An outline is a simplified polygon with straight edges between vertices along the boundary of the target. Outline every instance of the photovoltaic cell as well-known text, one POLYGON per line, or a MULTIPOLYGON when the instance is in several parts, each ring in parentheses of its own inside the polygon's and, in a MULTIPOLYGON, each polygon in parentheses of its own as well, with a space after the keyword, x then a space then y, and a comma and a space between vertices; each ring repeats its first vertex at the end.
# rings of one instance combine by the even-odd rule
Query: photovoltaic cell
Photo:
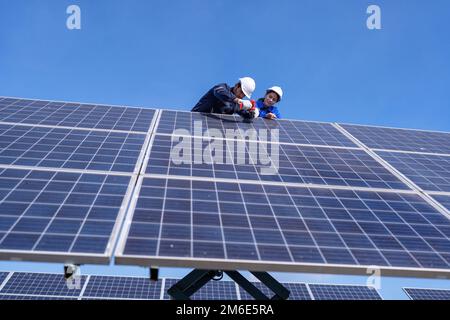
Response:
MULTIPOLYGON (((36 296, 49 296, 72 297, 78 297, 86 280, 86 276, 81 276, 78 288, 67 283, 62 274, 45 274, 35 273, 15 272, 0 292, 0 294, 12 295, 19 294, 17 295, 36 296)), ((1 296, 0 299, 4 299, 1 296)))
POLYGON ((376 289, 371 287, 363 286, 339 285, 329 285, 309 284, 309 287, 316 301, 317 300, 382 300, 376 289))
POLYGON ((450 192, 450 156, 428 155, 380 151, 376 153, 389 163, 417 185, 424 190, 431 191, 437 191, 450 192))
POLYGON ((155 300, 159 300, 161 292, 161 281, 155 282, 151 281, 147 278, 110 276, 91 276, 84 292, 83 297, 98 298, 121 299, 155 300))
MULTIPOLYGON (((282 285, 290 291, 290 294, 288 300, 311 300, 311 297, 308 291, 306 284, 302 283, 282 283, 282 285)), ((254 285, 269 298, 273 297, 274 293, 263 284, 259 282, 253 282, 252 284, 254 285)), ((243 289, 240 286, 239 288, 241 300, 254 300, 254 298, 243 289)))
MULTIPOLYGON (((274 141, 275 137, 271 130, 278 129, 279 135, 279 141, 284 143, 307 144, 350 147, 356 147, 356 145, 352 142, 329 123, 323 123, 283 120, 273 121, 266 120, 262 118, 255 119, 251 124, 242 122, 242 118, 237 116, 195 113, 163 110, 156 133, 165 134, 186 135, 195 136, 209 134, 204 131, 214 129, 219 132, 223 137, 227 137, 227 132, 241 130, 235 137, 239 139, 245 139, 248 133, 247 130, 254 129, 258 134, 257 140, 262 141, 274 141), (195 130, 195 123, 200 129, 195 130)), ((233 137, 232 133, 229 137, 233 137)))
POLYGON ((450 133, 412 130, 389 128, 354 125, 341 124, 341 126, 356 138, 370 148, 379 149, 397 150, 421 152, 446 154, 450 154, 450 133))
MULTIPOLYGON (((237 300, 237 296, 235 283, 231 281, 210 281, 194 294, 190 297, 192 301, 193 300, 237 300)), ((169 301, 170 297, 167 293, 167 290, 179 281, 179 279, 175 279, 165 278, 165 288, 164 299, 169 301)))
POLYGON ((130 180, 130 176, 121 176, 32 170, 0 169, 0 254, 8 254, 9 251, 30 253, 49 252, 63 253, 104 254, 112 234, 130 180))
POLYGON ((404 288, 404 290, 410 298, 410 299, 415 300, 450 300, 450 290, 440 289, 430 289, 408 288, 404 288))
POLYGON ((79 130, 11 125, 0 124, 0 164, 7 165, 35 166, 40 167, 110 171, 133 172, 138 158, 144 143, 146 135, 142 134, 79 130))
POLYGON ((47 125, 50 126, 62 126, 84 128, 90 128, 110 130, 118 130, 142 132, 147 132, 156 110, 149 109, 111 106, 58 102, 31 100, 23 99, 5 98, 0 101, 0 121, 17 123, 47 125))
POLYGON ((450 261, 449 220, 419 196, 407 193, 360 191, 218 182, 169 179, 144 178, 130 227, 123 245, 123 252, 119 252, 115 259, 130 258, 134 261, 160 261, 167 257, 193 264, 200 259, 220 259, 228 267, 251 267, 242 264, 242 260, 264 262, 268 270, 287 262, 294 272, 297 264, 310 263, 415 268, 448 269, 450 261))
MULTIPOLYGON (((405 185, 363 150, 351 149, 340 149, 273 144, 267 145, 263 151, 252 153, 251 145, 243 143, 242 150, 236 151, 234 144, 220 143, 221 148, 213 154, 206 155, 204 151, 209 144, 208 140, 202 140, 198 142, 190 141, 190 156, 181 163, 178 160, 177 145, 183 143, 176 139, 172 142, 172 137, 156 135, 153 142, 146 173, 153 174, 191 176, 215 178, 254 180, 259 181, 273 181, 290 183, 317 184, 394 189, 408 189, 405 185), (272 173, 267 175, 267 170, 271 165, 277 169, 272 173), (198 154, 201 158, 199 165, 195 163, 198 154), (255 158, 248 157, 253 154, 255 158)), ((265 147, 259 143, 258 148, 265 147)))

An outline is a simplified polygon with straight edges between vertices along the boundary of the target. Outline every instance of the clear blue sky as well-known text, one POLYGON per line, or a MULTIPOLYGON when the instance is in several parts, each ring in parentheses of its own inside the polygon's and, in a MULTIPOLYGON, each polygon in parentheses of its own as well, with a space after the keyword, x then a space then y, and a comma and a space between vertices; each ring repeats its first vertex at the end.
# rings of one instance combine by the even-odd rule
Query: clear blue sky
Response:
MULTIPOLYGON (((284 88, 285 96, 279 106, 285 118, 382 125, 450 131, 450 43, 448 36, 450 17, 450 2, 446 0, 376 0, 372 1, 358 0, 281 0, 277 1, 257 0, 177 0, 127 1, 107 0, 85 1, 47 0, 0 0, 0 95, 46 99, 118 104, 189 110, 201 95, 214 84, 221 82, 233 84, 239 76, 251 75, 257 82, 256 97, 262 95, 267 87, 278 84, 284 88), (382 14, 382 30, 368 30, 366 26, 366 9, 371 4, 380 5, 382 14), (82 30, 67 30, 66 25, 66 8, 72 4, 81 6, 82 30)), ((121 269, 117 268, 95 270, 123 273, 146 274, 143 269, 121 269)), ((34 266, 0 263, 0 269, 23 268, 34 266)), ((335 277, 336 282, 360 281, 355 278, 335 277)), ((450 287, 448 282, 421 282, 425 284, 450 287)), ((57 266, 36 265, 53 269, 57 266)), ((392 284, 398 280, 385 280, 392 284)), ((395 297, 403 298, 400 292, 395 297)))

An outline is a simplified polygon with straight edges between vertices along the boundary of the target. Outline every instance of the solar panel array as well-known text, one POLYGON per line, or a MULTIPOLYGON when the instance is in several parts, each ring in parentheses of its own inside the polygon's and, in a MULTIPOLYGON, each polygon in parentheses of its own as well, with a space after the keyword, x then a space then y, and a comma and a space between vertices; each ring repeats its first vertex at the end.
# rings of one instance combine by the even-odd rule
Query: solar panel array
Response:
POLYGON ((6 259, 21 259, 43 261, 87 263, 108 263, 111 258, 113 248, 144 154, 144 148, 148 140, 148 132, 156 110, 146 109, 5 98, 0 98, 0 257, 6 259))
MULTIPOLYGON (((91 275, 83 276, 79 283, 66 283, 62 274, 33 273, 21 272, 12 272, 8 281, 0 280, 0 300, 68 300, 72 299, 87 300, 167 300, 171 298, 166 291, 180 279, 164 278, 155 283, 147 278, 140 277, 102 276, 91 275)), ((377 300, 382 299, 375 289, 366 286, 344 285, 321 285, 333 288, 328 291, 334 293, 327 296, 315 289, 318 285, 314 284, 294 283, 283 283, 284 286, 290 290, 290 300, 336 299, 363 300, 377 300)), ((209 282, 190 298, 194 300, 254 300, 242 288, 238 287, 235 282, 222 280, 209 282)), ((252 283, 259 288, 269 297, 273 296, 272 292, 260 283, 252 283)))
POLYGON ((450 290, 448 289, 431 289, 409 288, 404 288, 404 290, 411 300, 450 300, 450 290))
POLYGON ((450 220, 448 214, 450 192, 448 188, 450 145, 448 133, 300 121, 256 119, 252 124, 244 123, 239 117, 164 110, 5 98, 0 98, 0 258, 85 263, 107 263, 111 257, 116 238, 120 237, 115 254, 117 264, 149 265, 265 271, 316 271, 364 273, 368 266, 378 265, 386 272, 416 274, 426 272, 441 275, 450 272, 450 220), (188 147, 176 156, 194 163, 174 162, 174 153, 181 144, 188 147), (230 162, 217 162, 221 155, 230 162), (270 173, 262 169, 279 169, 270 173))

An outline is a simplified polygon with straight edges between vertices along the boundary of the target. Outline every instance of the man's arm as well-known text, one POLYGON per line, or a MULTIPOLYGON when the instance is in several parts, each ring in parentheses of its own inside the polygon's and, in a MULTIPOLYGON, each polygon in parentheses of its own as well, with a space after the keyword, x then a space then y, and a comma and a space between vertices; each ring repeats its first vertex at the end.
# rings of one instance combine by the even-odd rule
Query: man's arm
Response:
POLYGON ((214 88, 213 92, 215 97, 225 103, 237 103, 239 99, 235 96, 227 86, 223 84, 224 85, 219 85, 214 88))

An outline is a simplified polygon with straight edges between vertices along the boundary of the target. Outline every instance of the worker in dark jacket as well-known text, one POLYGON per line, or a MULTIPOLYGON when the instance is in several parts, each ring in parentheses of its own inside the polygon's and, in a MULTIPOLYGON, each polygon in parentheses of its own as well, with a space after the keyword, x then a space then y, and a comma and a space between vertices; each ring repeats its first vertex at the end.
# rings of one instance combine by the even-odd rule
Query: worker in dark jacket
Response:
POLYGON ((248 77, 239 78, 239 81, 233 88, 224 83, 216 85, 207 92, 192 109, 191 111, 196 112, 210 113, 229 114, 237 113, 242 115, 247 114, 249 110, 255 110, 255 101, 242 100, 245 96, 250 99, 251 96, 256 87, 255 82, 252 78, 248 77))
POLYGON ((278 86, 274 86, 266 90, 266 94, 264 98, 257 99, 256 106, 259 110, 259 116, 268 119, 274 119, 281 118, 281 114, 275 104, 280 101, 283 95, 282 89, 278 86))

